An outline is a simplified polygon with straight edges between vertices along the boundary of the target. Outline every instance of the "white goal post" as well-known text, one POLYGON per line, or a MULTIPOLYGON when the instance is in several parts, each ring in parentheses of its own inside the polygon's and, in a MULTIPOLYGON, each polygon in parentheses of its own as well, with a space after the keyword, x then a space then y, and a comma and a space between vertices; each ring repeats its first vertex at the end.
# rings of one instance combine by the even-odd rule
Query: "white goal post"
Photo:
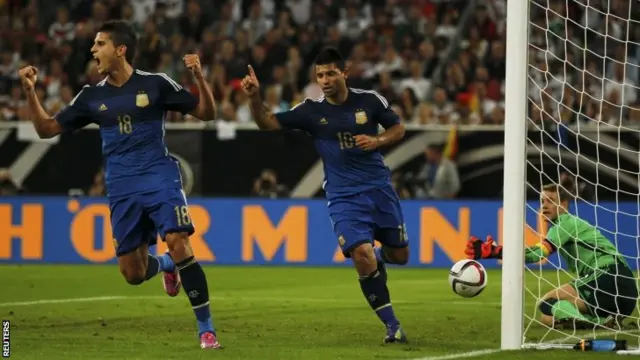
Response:
MULTIPOLYGON (((531 223, 532 215, 538 215, 533 194, 541 192, 540 186, 551 182, 563 188, 562 176, 567 176, 591 189, 588 193, 574 190, 577 197, 570 205, 570 212, 586 220, 600 231, 622 254, 633 270, 631 280, 637 282, 640 261, 640 0, 506 0, 506 46, 504 180, 502 240, 503 244, 501 318, 501 350, 534 349, 569 349, 581 339, 610 338, 627 340, 630 351, 617 353, 640 355, 640 319, 637 306, 632 314, 626 317, 624 327, 617 320, 615 325, 594 315, 579 329, 554 328, 541 322, 537 303, 547 292, 576 279, 577 275, 567 270, 567 263, 578 259, 563 260, 555 254, 542 264, 525 264, 525 247, 532 240, 531 235, 543 240, 548 224, 539 215, 537 224, 531 223), (532 131, 540 133, 537 139, 532 140, 532 131), (585 149, 584 143, 588 143, 594 150, 585 149), (608 160, 601 151, 610 152, 608 160)), ((600 309, 599 304, 589 303, 592 309, 600 309)))
POLYGON ((506 31, 506 67, 505 92, 505 139, 504 176, 503 245, 501 319, 501 349, 506 350, 520 349, 523 343, 524 315, 524 242, 526 179, 526 144, 527 74, 528 62, 527 58, 528 48, 528 11, 529 5, 527 0, 512 0, 507 2, 506 31))

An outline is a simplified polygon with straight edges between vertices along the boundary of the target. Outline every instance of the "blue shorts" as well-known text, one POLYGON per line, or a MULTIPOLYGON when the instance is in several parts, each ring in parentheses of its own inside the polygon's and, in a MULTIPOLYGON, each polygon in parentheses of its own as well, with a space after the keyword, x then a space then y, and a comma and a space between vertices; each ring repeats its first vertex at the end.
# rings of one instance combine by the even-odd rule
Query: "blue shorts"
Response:
POLYGON ((336 198, 331 200, 328 205, 329 213, 338 242, 345 257, 350 257, 350 251, 364 243, 372 243, 375 239, 385 246, 396 248, 404 248, 408 246, 408 238, 399 199, 394 189, 390 185, 353 195, 336 198))
POLYGON ((164 240, 166 233, 187 232, 190 236, 195 232, 188 209, 185 193, 180 189, 164 189, 158 191, 135 194, 126 197, 110 199, 111 225, 117 257, 133 252, 145 243, 150 246, 157 244, 157 234, 164 240))

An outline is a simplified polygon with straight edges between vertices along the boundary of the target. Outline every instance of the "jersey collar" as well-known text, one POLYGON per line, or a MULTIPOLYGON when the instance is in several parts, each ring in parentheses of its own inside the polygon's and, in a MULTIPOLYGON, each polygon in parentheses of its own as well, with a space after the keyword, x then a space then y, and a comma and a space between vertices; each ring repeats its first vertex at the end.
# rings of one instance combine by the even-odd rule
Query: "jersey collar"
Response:
POLYGON ((566 218, 571 217, 571 216, 572 215, 567 212, 557 217, 556 221, 552 222, 555 223, 553 224, 561 222, 562 220, 566 220, 566 218))
POLYGON ((121 88, 125 88, 133 80, 136 75, 137 77, 137 73, 135 68, 133 68, 133 71, 129 79, 119 87, 113 85, 108 82, 109 76, 107 75, 101 82, 105 83, 102 86, 119 89, 121 88))

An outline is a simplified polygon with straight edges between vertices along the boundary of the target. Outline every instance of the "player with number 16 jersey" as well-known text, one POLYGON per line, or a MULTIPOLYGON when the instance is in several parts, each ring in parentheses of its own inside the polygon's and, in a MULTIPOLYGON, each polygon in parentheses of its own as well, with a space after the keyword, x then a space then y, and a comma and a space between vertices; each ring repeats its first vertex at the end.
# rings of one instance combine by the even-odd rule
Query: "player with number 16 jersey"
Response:
POLYGON ((273 114, 262 102, 259 92, 259 84, 252 67, 242 82, 243 89, 251 98, 251 112, 258 126, 264 130, 277 130, 283 128, 304 131, 312 136, 315 146, 323 161, 325 177, 324 189, 328 200, 328 209, 336 237, 345 256, 352 259, 359 275, 360 285, 363 294, 386 328, 384 343, 406 343, 407 338, 392 308, 387 283, 387 273, 385 263, 406 264, 408 260, 408 244, 400 201, 391 184, 390 170, 385 166, 379 148, 399 140, 404 136, 404 127, 399 118, 391 109, 386 99, 374 91, 346 87, 347 70, 342 56, 334 48, 326 48, 318 54, 315 63, 316 81, 322 86, 324 97, 314 100, 308 99, 288 111, 273 114), (373 247, 374 239, 382 243, 382 247, 373 247), (386 129, 379 135, 379 125, 386 129))
POLYGON ((135 30, 123 21, 106 22, 98 32, 92 49, 98 72, 106 78, 94 86, 85 86, 63 110, 51 117, 42 109, 33 90, 37 73, 35 67, 26 67, 20 70, 20 75, 34 119, 34 126, 41 137, 51 137, 64 132, 71 132, 92 124, 99 124, 102 139, 106 185, 109 202, 114 243, 121 272, 128 283, 136 286, 164 270, 163 285, 169 296, 176 296, 182 286, 187 294, 195 314, 201 348, 219 348, 209 309, 209 296, 205 274, 194 257, 188 238, 194 231, 182 185, 178 162, 169 153, 164 141, 164 124, 167 111, 175 111, 202 119, 215 119, 216 111, 213 96, 202 73, 198 56, 193 54, 185 55, 184 62, 194 75, 199 92, 199 99, 164 74, 144 72, 131 66, 137 43, 135 30), (159 234, 170 250, 162 256, 149 255, 149 246, 155 244, 159 234))

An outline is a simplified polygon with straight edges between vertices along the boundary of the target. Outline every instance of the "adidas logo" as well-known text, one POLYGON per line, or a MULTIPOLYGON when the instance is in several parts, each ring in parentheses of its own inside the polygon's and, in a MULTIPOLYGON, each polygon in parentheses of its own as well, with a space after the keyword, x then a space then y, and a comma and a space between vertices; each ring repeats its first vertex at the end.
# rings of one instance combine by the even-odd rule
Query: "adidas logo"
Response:
POLYGON ((329 122, 324 118, 320 118, 322 119, 318 122, 321 124, 326 124, 329 122))
POLYGON ((106 111, 107 109, 106 105, 104 104, 103 104, 99 107, 99 111, 106 111))

